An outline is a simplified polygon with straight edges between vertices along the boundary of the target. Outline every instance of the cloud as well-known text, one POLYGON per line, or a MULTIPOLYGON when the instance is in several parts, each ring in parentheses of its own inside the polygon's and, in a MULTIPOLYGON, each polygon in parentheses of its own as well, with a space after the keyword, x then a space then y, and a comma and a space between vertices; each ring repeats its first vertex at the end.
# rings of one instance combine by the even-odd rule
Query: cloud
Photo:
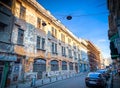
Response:
POLYGON ((106 40, 104 39, 99 39, 98 42, 106 42, 106 40))

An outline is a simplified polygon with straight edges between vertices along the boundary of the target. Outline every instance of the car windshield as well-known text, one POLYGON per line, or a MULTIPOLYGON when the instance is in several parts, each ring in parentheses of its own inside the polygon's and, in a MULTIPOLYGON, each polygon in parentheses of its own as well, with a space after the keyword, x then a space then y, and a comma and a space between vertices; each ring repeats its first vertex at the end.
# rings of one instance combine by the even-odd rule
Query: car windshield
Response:
POLYGON ((100 76, 100 74, 92 73, 94 74, 91 74, 87 75, 91 78, 99 78, 100 76))

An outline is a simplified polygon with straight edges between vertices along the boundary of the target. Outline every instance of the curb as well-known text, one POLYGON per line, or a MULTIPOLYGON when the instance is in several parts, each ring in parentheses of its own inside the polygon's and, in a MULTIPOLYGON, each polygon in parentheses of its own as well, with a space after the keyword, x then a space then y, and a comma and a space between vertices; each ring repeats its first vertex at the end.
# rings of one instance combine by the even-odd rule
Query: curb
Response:
POLYGON ((65 80, 75 77, 82 76, 80 75, 85 74, 83 73, 81 74, 74 74, 71 78, 70 75, 68 79, 66 76, 66 79, 63 79, 63 76, 62 79, 63 80, 59 80, 45 84, 39 85, 41 86, 36 86, 35 88, 41 87, 47 85, 60 81, 65 80))

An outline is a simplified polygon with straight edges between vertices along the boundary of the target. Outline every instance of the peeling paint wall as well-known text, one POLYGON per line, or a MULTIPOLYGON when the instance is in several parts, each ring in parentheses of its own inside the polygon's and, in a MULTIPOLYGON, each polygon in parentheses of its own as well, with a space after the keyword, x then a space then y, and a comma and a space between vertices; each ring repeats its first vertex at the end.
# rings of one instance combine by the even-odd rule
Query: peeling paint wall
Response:
POLYGON ((26 51, 27 54, 27 52, 31 53, 35 53, 36 41, 35 27, 33 25, 29 24, 26 23, 26 29, 24 33, 25 37, 24 35, 24 47, 26 51))
POLYGON ((14 54, 14 47, 12 43, 11 38, 13 26, 14 18, 13 20, 13 15, 9 6, 7 6, 7 4, 5 2, 1 3, 0 1, 0 61, 16 61, 16 56, 14 54))
MULTIPOLYGON (((83 50, 87 53, 87 46, 83 46, 78 40, 78 39, 73 36, 73 34, 66 31, 64 30, 68 30, 67 28, 63 29, 64 28, 59 25, 61 24, 56 25, 57 23, 57 21, 53 20, 53 18, 50 19, 50 18, 45 15, 50 15, 39 11, 39 10, 43 11, 39 8, 35 8, 32 3, 31 5, 29 1, 29 0, 26 1, 26 4, 24 0, 16 0, 14 11, 15 12, 14 14, 15 20, 12 35, 12 42, 14 45, 14 51, 17 55, 24 56, 25 56, 25 63, 24 63, 26 67, 25 68, 25 72, 29 72, 33 70, 33 67, 34 59, 39 58, 45 59, 47 63, 46 64, 46 72, 49 72, 51 71, 49 62, 52 60, 65 61, 68 63, 70 62, 77 63, 78 63, 78 55, 76 55, 77 60, 74 59, 76 58, 69 58, 68 55, 68 49, 69 47, 72 51, 72 56, 74 56, 74 52, 79 53, 80 55, 80 50, 84 49, 83 50), (45 50, 37 49, 37 36, 38 36, 45 39, 45 50), (18 30, 19 28, 23 30, 24 30, 24 34, 23 45, 21 45, 17 44, 18 38, 18 30), (24 6, 26 9, 25 18, 24 20, 20 19, 20 5, 24 6), (39 28, 37 28, 37 18, 38 16, 41 20, 46 22, 46 26, 39 28), (58 55, 54 54, 52 54, 52 42, 53 42, 57 44, 57 51, 58 55), (51 27, 54 27, 57 31, 57 37, 53 37, 51 33, 52 33, 51 27), (62 57, 62 53, 61 46, 63 46, 67 49, 66 50, 67 57, 63 56, 62 57), (61 33, 65 35, 65 42, 61 42, 61 33), (69 45, 68 39, 69 37, 71 41, 69 45), (73 47, 75 46, 76 48, 73 47)), ((61 72, 62 68, 61 63, 59 63, 59 69, 61 72)), ((74 65, 74 71, 75 69, 75 63, 74 65)), ((55 72, 51 72, 51 73, 55 74, 55 72)), ((68 67, 69 69, 69 64, 68 67)))

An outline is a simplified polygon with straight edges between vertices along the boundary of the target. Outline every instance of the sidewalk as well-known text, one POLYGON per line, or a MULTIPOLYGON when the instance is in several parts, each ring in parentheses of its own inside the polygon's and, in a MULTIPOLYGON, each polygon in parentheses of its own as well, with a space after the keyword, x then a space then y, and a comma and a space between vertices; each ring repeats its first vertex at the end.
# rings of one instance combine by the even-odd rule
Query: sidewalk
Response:
POLYGON ((113 76, 113 81, 112 88, 120 88, 120 76, 118 74, 113 76))
POLYGON ((86 73, 72 74, 65 75, 61 75, 54 77, 48 78, 37 80, 36 79, 35 86, 33 87, 31 87, 31 82, 20 83, 15 85, 11 85, 8 87, 6 88, 35 88, 36 86, 36 88, 41 86, 55 82, 62 80, 63 80, 74 77, 81 76, 81 75, 87 73, 85 72, 86 73))

